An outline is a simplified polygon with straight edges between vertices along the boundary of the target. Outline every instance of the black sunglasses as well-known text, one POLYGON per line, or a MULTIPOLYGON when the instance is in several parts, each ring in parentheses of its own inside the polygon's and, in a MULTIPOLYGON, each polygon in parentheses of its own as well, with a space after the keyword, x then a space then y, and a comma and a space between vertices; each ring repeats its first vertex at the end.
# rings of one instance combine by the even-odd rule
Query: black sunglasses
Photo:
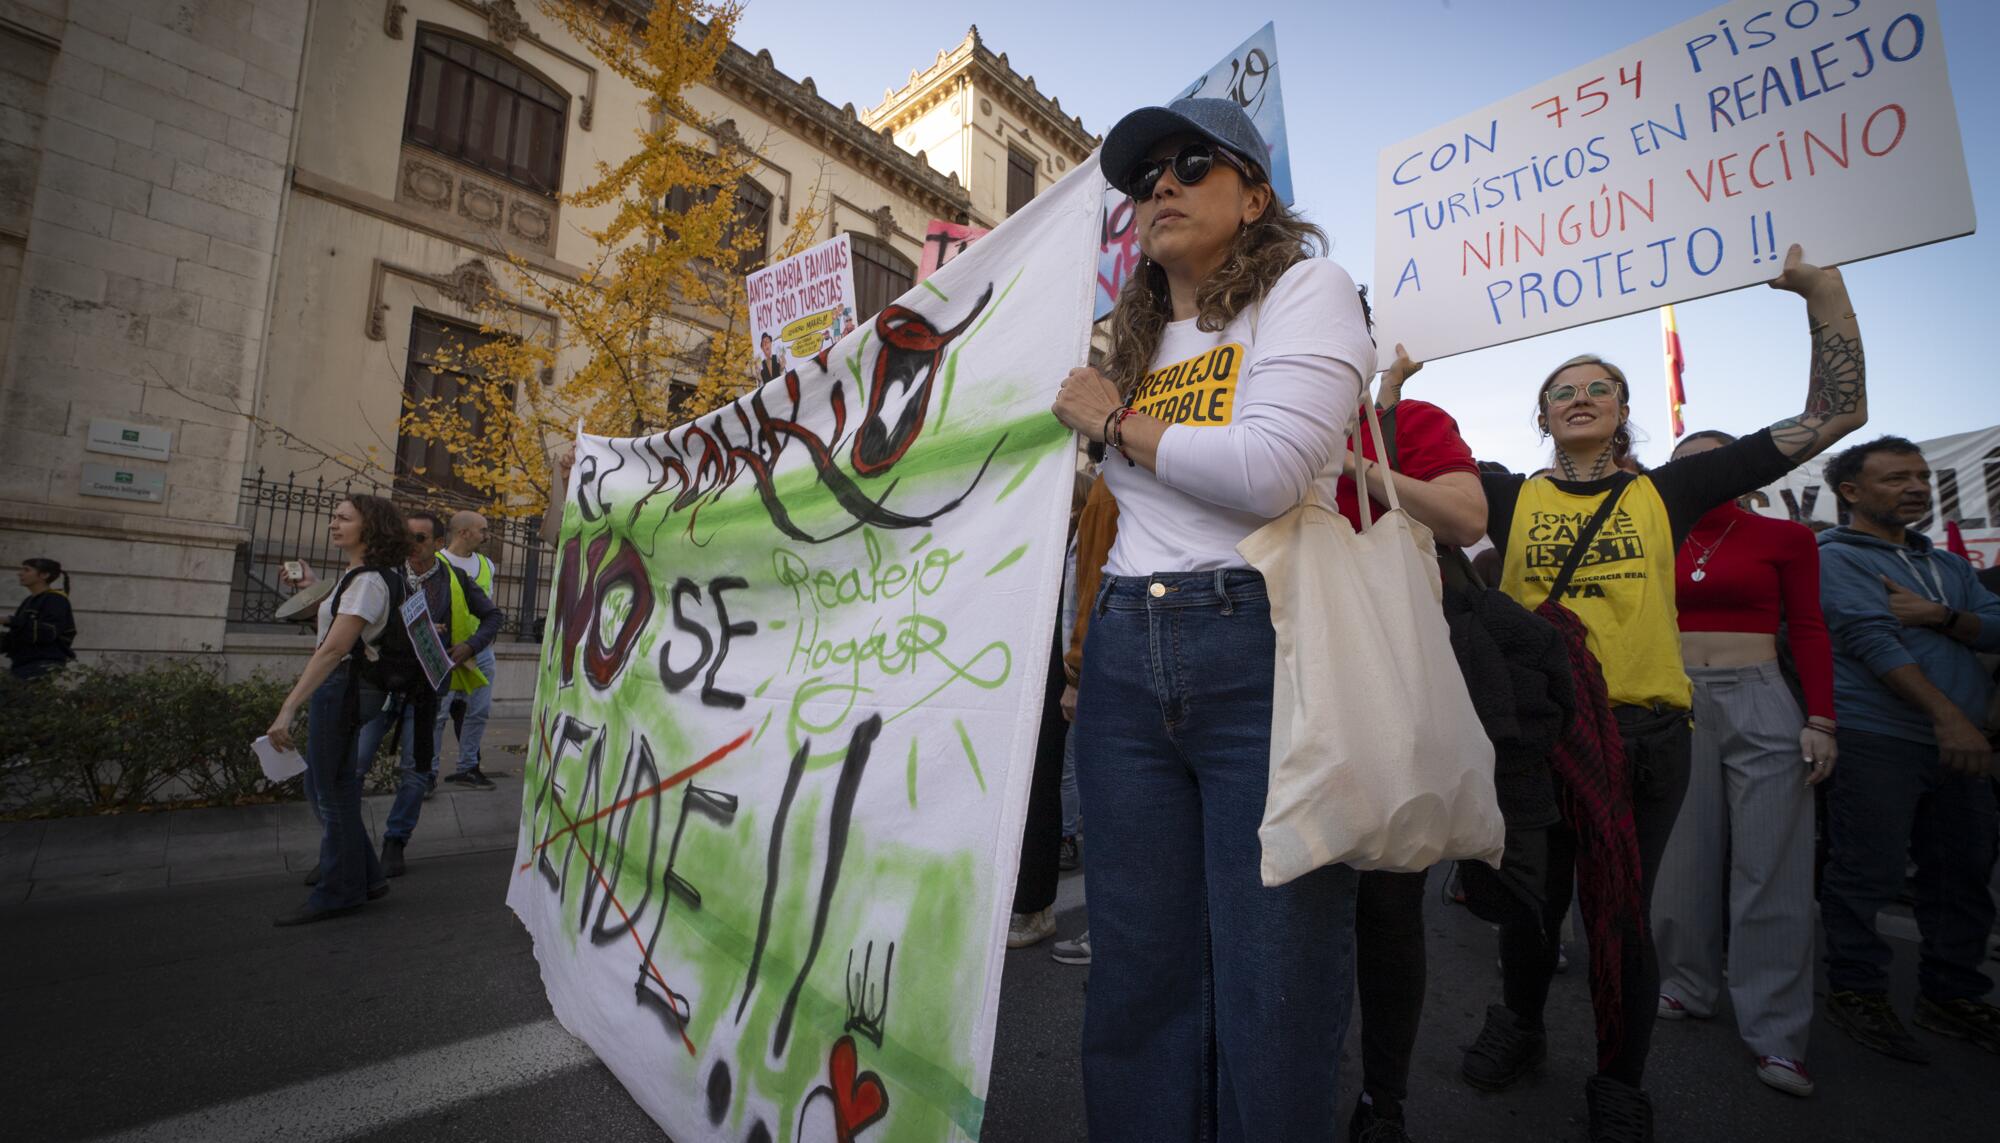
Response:
POLYGON ((1136 164, 1128 175, 1126 184, 1134 201, 1147 201, 1152 197, 1160 178, 1170 169, 1179 183, 1185 187, 1198 183, 1210 173, 1217 158, 1239 172, 1246 181, 1258 181, 1248 166, 1228 150, 1198 140, 1183 147, 1171 159, 1148 159, 1136 164))

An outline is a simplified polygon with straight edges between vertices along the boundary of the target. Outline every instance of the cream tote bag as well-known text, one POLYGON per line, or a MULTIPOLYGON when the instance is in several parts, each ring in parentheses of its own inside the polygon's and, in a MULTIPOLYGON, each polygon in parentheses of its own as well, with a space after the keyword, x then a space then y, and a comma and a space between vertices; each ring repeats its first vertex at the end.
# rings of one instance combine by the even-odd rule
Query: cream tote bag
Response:
MULTIPOLYGON (((1358 869, 1421 871, 1444 859, 1477 859, 1498 867, 1504 847, 1504 825, 1493 788, 1494 750, 1477 716, 1451 647, 1441 604, 1442 588, 1432 533, 1401 510, 1392 480, 1388 485, 1389 512, 1373 520, 1365 483, 1360 481, 1360 533, 1315 491, 1305 503, 1241 541, 1237 550, 1265 576, 1277 644, 1267 803, 1260 831, 1262 884, 1276 887, 1321 866, 1341 862, 1358 869)), ((1367 423, 1379 445, 1382 431, 1370 392, 1364 392, 1367 423)), ((1355 448, 1357 473, 1370 462, 1355 448)))

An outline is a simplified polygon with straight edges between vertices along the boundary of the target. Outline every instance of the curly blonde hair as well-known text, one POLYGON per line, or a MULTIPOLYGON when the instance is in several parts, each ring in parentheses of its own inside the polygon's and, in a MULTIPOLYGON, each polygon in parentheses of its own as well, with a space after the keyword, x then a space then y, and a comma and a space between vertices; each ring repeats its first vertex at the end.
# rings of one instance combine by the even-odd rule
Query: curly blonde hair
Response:
MULTIPOLYGON (((1323 231, 1291 210, 1273 193, 1263 215, 1238 231, 1229 259, 1200 284, 1196 296, 1199 329, 1221 331, 1245 309, 1266 294, 1289 269, 1304 259, 1325 255, 1329 243, 1323 231)), ((1111 349, 1101 372, 1119 386, 1120 395, 1129 399, 1157 352, 1172 311, 1165 270, 1149 258, 1145 258, 1123 284, 1110 318, 1111 349)))

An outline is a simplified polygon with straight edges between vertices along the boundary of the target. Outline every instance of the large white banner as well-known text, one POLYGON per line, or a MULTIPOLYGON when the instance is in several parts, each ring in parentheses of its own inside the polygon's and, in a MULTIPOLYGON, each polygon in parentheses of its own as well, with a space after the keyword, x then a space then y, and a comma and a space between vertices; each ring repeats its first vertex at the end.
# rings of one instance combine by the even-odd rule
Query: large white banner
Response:
POLYGON ((531 933, 552 1006, 676 1141, 819 1143, 976 1139, 980 1134, 1013 883, 1059 594, 1075 440, 1048 412, 1057 384, 1087 356, 1101 177, 1093 164, 1073 173, 861 328, 730 406, 653 437, 583 439, 569 489, 537 691, 517 865, 507 899, 531 933))
POLYGON ((1841 263, 1973 232, 1973 206, 1935 3, 1926 0, 1740 0, 1380 153, 1373 302, 1382 345, 1405 344, 1417 359, 1432 359, 1762 282, 1774 276, 1792 242, 1817 264, 1841 263))
POLYGON ((844 233, 795 255, 758 270, 746 277, 746 291, 757 379, 769 382, 838 341, 857 326, 857 313, 850 237, 844 233))
MULTIPOLYGON (((1265 167, 1277 197, 1288 205, 1294 202, 1274 22, 1269 22, 1170 100, 1189 98, 1227 98, 1239 104, 1250 118, 1270 151, 1265 167)), ((1136 208, 1129 196, 1107 187, 1104 198, 1102 224, 1099 236, 1099 266, 1094 318, 1101 319, 1110 313, 1124 282, 1142 258, 1136 231, 1136 208)))

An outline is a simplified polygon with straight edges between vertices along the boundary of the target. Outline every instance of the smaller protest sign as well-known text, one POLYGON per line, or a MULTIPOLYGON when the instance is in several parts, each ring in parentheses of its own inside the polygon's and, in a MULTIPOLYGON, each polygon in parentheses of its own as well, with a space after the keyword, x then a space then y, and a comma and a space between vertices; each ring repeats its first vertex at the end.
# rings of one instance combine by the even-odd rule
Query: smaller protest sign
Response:
POLYGON ((916 277, 917 282, 923 281, 939 268, 966 250, 971 243, 988 233, 987 229, 941 220, 932 219, 927 228, 923 252, 916 277))
POLYGON ((745 279, 758 381, 768 381, 781 376, 799 362, 812 358, 856 327, 857 312, 849 235, 844 234, 752 273, 745 279))
POLYGON ((1834 265, 1971 233, 1974 210, 1935 0, 1847 0, 1837 3, 1738 0, 1380 153, 1374 300, 1378 341, 1432 359, 1769 281, 1795 242, 1812 263, 1834 265))
POLYGON ((453 667, 428 608, 426 593, 421 589, 411 591, 399 610, 412 644, 433 691, 441 690, 453 667))

